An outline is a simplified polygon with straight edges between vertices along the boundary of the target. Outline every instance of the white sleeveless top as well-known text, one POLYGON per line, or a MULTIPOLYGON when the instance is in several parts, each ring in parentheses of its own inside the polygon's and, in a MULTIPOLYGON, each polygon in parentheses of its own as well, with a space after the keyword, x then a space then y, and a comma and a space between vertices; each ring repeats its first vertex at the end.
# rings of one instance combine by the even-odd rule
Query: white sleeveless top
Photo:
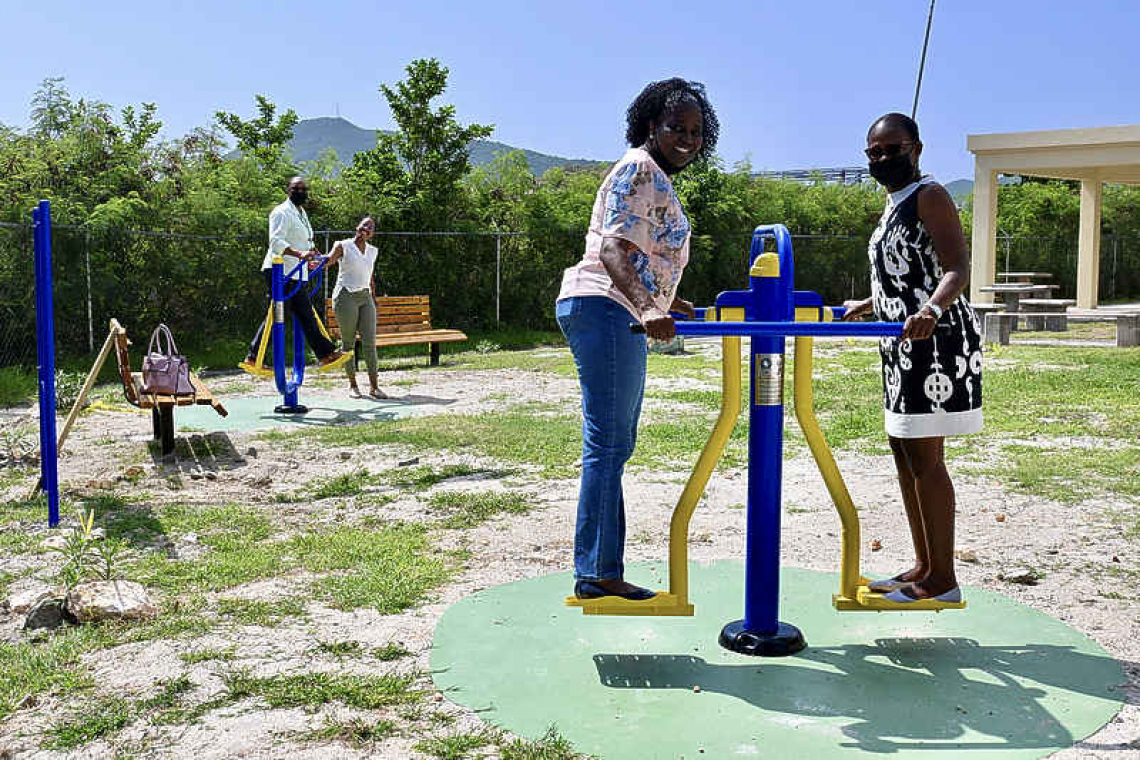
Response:
POLYGON ((376 247, 370 244, 366 244, 364 253, 356 246, 354 239, 350 238, 339 242, 343 254, 339 261, 337 280, 333 292, 334 300, 344 288, 352 292, 356 292, 369 289, 378 252, 376 247))

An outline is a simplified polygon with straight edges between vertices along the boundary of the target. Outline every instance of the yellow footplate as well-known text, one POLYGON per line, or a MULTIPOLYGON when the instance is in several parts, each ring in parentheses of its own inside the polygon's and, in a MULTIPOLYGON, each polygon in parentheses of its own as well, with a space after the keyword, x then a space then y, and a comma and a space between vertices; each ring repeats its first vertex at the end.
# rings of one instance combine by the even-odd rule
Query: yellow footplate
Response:
POLYGON ((663 616, 691 616, 695 613, 693 605, 683 601, 677 596, 668 592, 658 591, 653 598, 639 601, 630 600, 614 596, 607 596, 590 599, 582 599, 572 595, 565 598, 565 605, 572 607, 581 607, 583 614, 589 615, 663 616))
POLYGON ((244 371, 252 375, 260 377, 274 377, 274 369, 242 361, 237 366, 244 371))
POLYGON ((832 595, 833 604, 836 609, 842 611, 854 611, 858 610, 875 611, 940 611, 946 609, 963 609, 967 606, 965 601, 953 602, 942 602, 929 599, 910 602, 895 602, 887 600, 883 594, 870 591, 866 585, 859 585, 855 599, 839 594, 832 595))

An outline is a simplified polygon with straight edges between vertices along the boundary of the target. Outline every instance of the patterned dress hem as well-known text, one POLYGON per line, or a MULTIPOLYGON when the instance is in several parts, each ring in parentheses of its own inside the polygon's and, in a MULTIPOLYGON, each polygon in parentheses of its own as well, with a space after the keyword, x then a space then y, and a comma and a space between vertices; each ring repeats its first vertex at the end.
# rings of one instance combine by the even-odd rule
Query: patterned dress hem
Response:
POLYGON ((983 426, 982 408, 956 412, 942 412, 922 414, 902 414, 884 410, 886 431, 889 436, 897 438, 914 438, 943 437, 970 434, 980 432, 983 426))

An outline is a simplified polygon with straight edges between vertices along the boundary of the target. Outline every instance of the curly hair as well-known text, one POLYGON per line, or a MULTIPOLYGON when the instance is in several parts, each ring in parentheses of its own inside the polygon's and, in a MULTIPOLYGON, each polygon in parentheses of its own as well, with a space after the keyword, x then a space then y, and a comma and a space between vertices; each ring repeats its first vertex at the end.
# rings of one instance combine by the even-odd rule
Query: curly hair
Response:
POLYGON ((703 124, 703 144, 696 158, 708 158, 714 153, 719 134, 719 122, 714 109, 708 100, 705 87, 702 83, 676 78, 672 78, 648 84, 629 106, 626 116, 626 141, 632 147, 642 146, 647 141, 650 131, 650 122, 660 122, 664 115, 675 108, 692 105, 701 111, 703 124))

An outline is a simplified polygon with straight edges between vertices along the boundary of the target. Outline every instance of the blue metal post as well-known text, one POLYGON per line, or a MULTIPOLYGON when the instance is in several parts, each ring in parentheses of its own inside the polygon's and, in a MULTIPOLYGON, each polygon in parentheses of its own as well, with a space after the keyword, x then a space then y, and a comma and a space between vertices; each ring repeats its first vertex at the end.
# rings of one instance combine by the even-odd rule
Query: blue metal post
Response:
POLYGON ((51 218, 49 201, 43 199, 33 212, 38 373, 38 396, 40 415, 40 433, 41 477, 44 491, 47 497, 49 527, 57 527, 59 522, 59 502, 56 433, 56 414, 53 294, 51 253, 51 218))
POLYGON ((298 391, 302 383, 305 357, 305 349, 304 337, 294 314, 294 344, 293 361, 294 365, 292 379, 286 376, 284 345, 285 341, 284 330, 285 282, 283 262, 278 258, 272 265, 272 289, 273 311, 272 339, 273 343, 274 374, 277 389, 283 396, 282 404, 275 407, 275 414, 305 414, 309 409, 298 402, 298 391))
MULTIPOLYGON (((745 583, 744 619, 726 624, 720 635, 720 643, 727 648, 744 654, 774 656, 792 654, 807 646, 799 630, 778 620, 780 544, 780 524, 782 501, 783 402, 785 339, 783 335, 753 335, 751 342, 751 381, 745 583)), ((745 322, 794 323, 793 264, 791 237, 781 224, 756 228, 751 253, 754 262, 750 275, 750 294, 745 303, 745 322), (774 236, 777 244, 777 253, 764 255, 764 239, 774 236)))

